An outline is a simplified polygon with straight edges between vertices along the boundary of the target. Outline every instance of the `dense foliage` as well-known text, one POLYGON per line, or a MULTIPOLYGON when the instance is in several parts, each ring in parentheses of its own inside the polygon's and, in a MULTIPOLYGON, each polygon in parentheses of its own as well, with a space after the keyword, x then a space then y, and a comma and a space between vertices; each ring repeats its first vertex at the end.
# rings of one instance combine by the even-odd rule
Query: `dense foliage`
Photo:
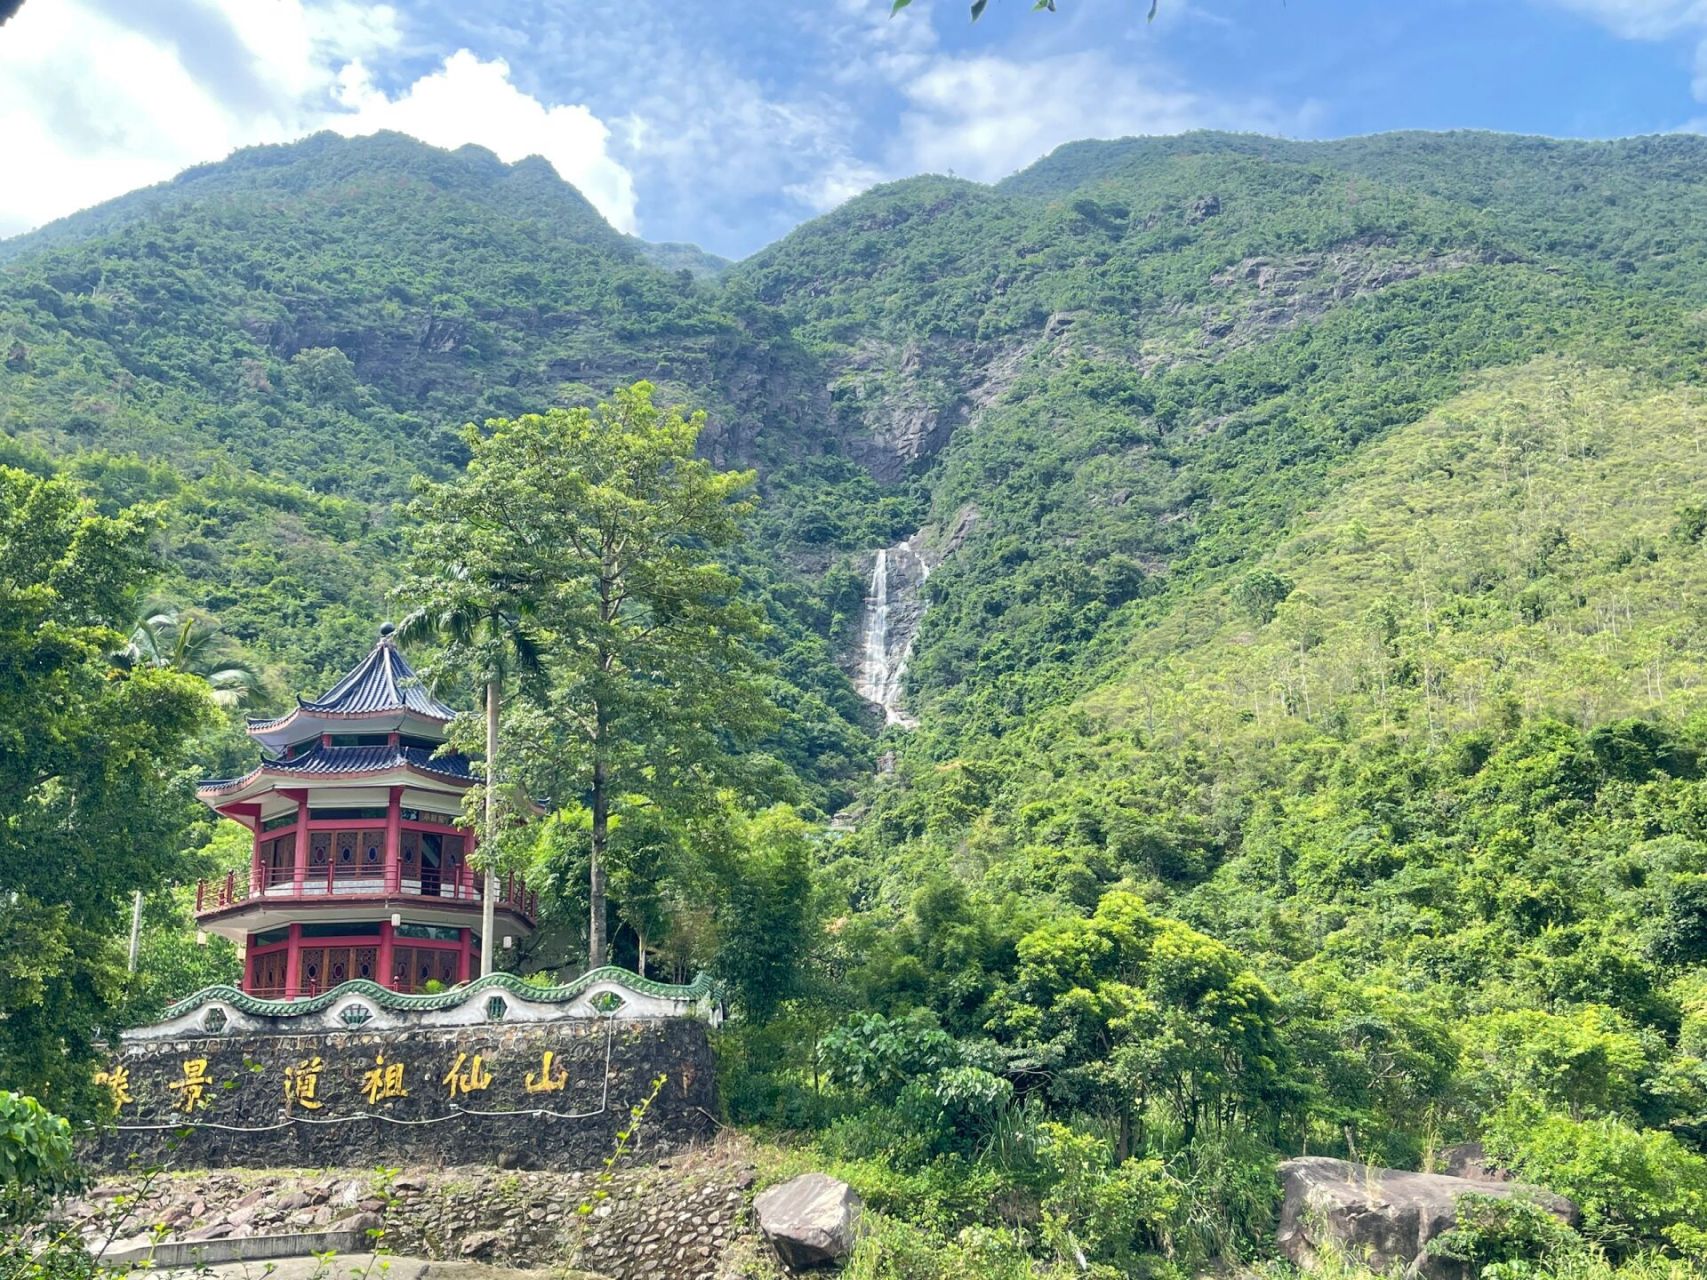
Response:
MULTIPOLYGON (((805 1133, 881 1215, 855 1275, 1146 1273, 1259 1250, 1272 1225, 1274 1156, 1306 1149, 1417 1169, 1463 1139, 1582 1205, 1580 1235, 1502 1211, 1470 1212, 1446 1248, 1495 1275, 1659 1275, 1707 1232, 1707 462, 1703 461, 1707 142, 1688 136, 1584 144, 1454 133, 1307 143, 1204 134, 1072 145, 994 188, 933 176, 878 187, 735 267, 617 237, 541 165, 435 152, 393 135, 251 151, 0 248, 0 458, 105 513, 157 503, 167 605, 208 620, 263 708, 342 670, 372 635, 413 528, 401 507, 414 475, 445 483, 481 448, 465 421, 582 423, 613 388, 640 379, 708 413, 698 449, 716 468, 758 471, 748 540, 708 539, 705 571, 751 618, 774 720, 718 741, 659 715, 607 848, 616 958, 676 972, 710 964, 732 984, 723 1095, 735 1120, 805 1133), (918 532, 933 567, 906 688, 917 731, 882 730, 846 681, 872 551, 918 532), (654 804, 654 763, 730 757, 741 769, 700 773, 691 803, 654 804)), ((567 963, 587 914, 591 810, 566 800, 526 841, 557 922, 529 963, 567 963)), ((505 720, 541 794, 580 797, 588 754, 551 741, 555 717, 515 698, 505 720)), ((145 982, 190 982, 220 960, 182 945, 181 912, 164 890, 150 902, 145 982)), ((244 758, 229 722, 196 741, 209 770, 244 758)), ((90 928, 116 933, 118 879, 90 901, 90 928)), ((445 693, 474 707, 478 663, 445 693)), ((223 835, 203 861, 243 854, 223 835)))
POLYGON ((129 509, 112 518, 99 515, 64 481, 44 481, 0 467, 0 929, 8 941, 0 956, 0 1051, 9 1084, 64 1107, 90 1107, 92 1041, 120 994, 124 971, 115 922, 132 893, 182 874, 189 868, 191 805, 184 775, 189 740, 212 709, 198 681, 149 665, 125 671, 114 664, 137 578, 145 565, 149 512, 129 509))

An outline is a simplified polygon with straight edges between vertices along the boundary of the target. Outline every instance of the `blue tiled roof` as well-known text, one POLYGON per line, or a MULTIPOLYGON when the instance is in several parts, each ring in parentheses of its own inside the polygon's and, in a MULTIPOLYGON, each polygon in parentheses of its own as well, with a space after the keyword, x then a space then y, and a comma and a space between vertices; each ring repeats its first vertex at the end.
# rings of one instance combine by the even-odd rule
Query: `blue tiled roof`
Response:
MULTIPOLYGON (((298 699, 298 710, 310 713, 344 715, 406 711, 443 721, 453 719, 455 711, 431 696, 396 647, 389 632, 385 631, 367 657, 321 698, 314 700, 298 699)), ((284 723, 290 716, 267 720, 249 720, 250 730, 263 730, 284 723)))
POLYGON ((401 767, 410 767, 460 780, 472 780, 468 759, 458 754, 435 755, 433 751, 421 747, 355 746, 328 747, 317 745, 300 756, 287 760, 267 760, 263 766, 271 772, 322 775, 369 772, 401 767))
POLYGON ((320 777, 359 774, 406 767, 460 782, 473 782, 469 759, 459 754, 435 755, 433 750, 418 747, 364 746, 329 747, 316 745, 299 756, 289 760, 266 759, 253 773, 234 779, 215 779, 204 781, 199 789, 208 793, 235 790, 260 773, 301 777, 320 777))

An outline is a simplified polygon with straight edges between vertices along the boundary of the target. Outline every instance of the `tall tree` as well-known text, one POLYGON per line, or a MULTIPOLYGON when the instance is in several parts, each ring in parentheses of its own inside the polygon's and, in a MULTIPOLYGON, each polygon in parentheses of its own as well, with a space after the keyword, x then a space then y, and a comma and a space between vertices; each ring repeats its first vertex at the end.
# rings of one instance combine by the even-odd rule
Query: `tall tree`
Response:
POLYGON ((60 1111, 75 1113, 91 1106, 89 1061, 96 1031, 122 993, 123 957, 118 941, 121 905, 135 892, 185 872, 190 826, 199 814, 185 776, 186 742, 213 714, 201 680, 147 663, 128 671, 112 666, 138 585, 150 569, 146 544, 155 522, 146 510, 101 517, 66 483, 0 467, 0 937, 0 1053, 10 1085, 35 1093, 60 1111))
POLYGON ((527 765, 537 789, 588 809, 588 962, 596 967, 607 959, 607 876, 613 823, 626 805, 679 807, 740 778, 739 747, 775 719, 750 642, 760 631, 759 613, 741 597, 739 581, 716 557, 739 538, 742 518, 752 509, 751 472, 720 472, 693 453, 705 417, 655 407, 650 383, 617 390, 610 403, 491 422, 465 433, 471 461, 463 478, 425 487, 417 508, 425 522, 423 546, 442 546, 446 564, 477 562, 515 585, 542 625, 550 680, 541 715, 528 717, 527 765))
MULTIPOLYGON (((540 645, 527 620, 532 606, 525 584, 505 574, 501 567, 482 557, 490 548, 477 539, 458 545, 424 541, 425 568, 412 579, 406 591, 423 602, 403 619, 396 636, 403 645, 434 641, 446 646, 445 665, 473 672, 484 688, 485 774, 480 855, 487 882, 482 897, 481 977, 493 971, 500 784, 499 764, 501 703, 505 679, 513 674, 525 682, 537 679, 542 671, 540 645), (438 547, 456 545, 464 557, 445 572, 433 572, 438 547)), ((438 510, 435 503, 452 495, 450 486, 428 490, 419 509, 428 516, 428 529, 437 532, 447 518, 454 523, 460 516, 456 509, 438 510)))

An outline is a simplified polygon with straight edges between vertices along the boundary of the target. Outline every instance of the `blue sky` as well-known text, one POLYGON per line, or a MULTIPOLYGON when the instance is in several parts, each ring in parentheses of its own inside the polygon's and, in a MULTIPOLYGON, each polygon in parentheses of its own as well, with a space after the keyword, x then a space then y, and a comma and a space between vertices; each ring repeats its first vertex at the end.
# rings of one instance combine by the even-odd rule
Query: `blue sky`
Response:
POLYGON ((11 234, 252 143, 284 141, 326 127, 353 134, 390 126, 445 146, 477 141, 508 159, 542 153, 621 229, 741 257, 874 183, 931 169, 994 181, 1068 140, 1211 127, 1321 138, 1400 128, 1482 128, 1596 138, 1707 126, 1707 0, 1163 0, 1157 21, 1144 21, 1145 0, 1060 0, 1058 13, 1032 13, 1030 0, 992 0, 981 22, 970 22, 964 0, 919 0, 891 19, 888 0, 327 0, 29 0, 0 34, 0 231, 11 234))

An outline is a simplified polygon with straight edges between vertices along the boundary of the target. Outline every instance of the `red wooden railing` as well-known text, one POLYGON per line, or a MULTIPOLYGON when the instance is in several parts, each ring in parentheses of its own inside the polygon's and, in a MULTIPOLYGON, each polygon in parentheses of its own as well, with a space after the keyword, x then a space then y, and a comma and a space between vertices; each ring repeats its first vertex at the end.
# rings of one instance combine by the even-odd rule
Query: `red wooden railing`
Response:
MULTIPOLYGON (((248 869, 227 872, 222 878, 197 881, 195 913, 198 917, 219 912, 248 901, 264 899, 270 902, 322 900, 328 896, 418 899, 425 901, 480 901, 483 877, 465 866, 436 883, 437 892, 427 891, 418 875, 388 888, 383 868, 330 869, 307 876, 298 890, 290 870, 263 868, 260 880, 252 884, 248 869)), ((498 905, 514 909, 530 921, 537 919, 538 893, 527 889, 523 877, 509 873, 499 883, 498 905)))

